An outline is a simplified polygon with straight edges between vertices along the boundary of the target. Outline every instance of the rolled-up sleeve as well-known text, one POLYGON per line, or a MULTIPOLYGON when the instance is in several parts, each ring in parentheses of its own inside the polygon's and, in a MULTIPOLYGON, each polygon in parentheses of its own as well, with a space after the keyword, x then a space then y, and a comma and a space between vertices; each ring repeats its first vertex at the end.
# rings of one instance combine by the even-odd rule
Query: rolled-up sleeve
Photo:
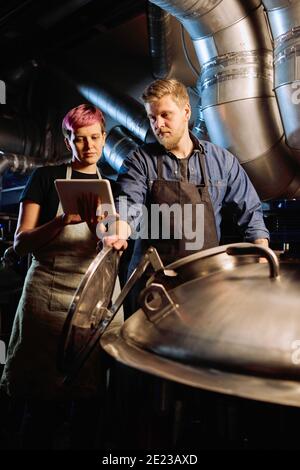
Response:
POLYGON ((225 204, 232 204, 235 206, 237 217, 237 222, 243 233, 245 241, 251 242, 257 239, 269 239, 269 233, 264 222, 261 202, 254 187, 245 171, 233 155, 229 154, 231 159, 231 167, 228 173, 228 184, 226 194, 224 200, 225 204))

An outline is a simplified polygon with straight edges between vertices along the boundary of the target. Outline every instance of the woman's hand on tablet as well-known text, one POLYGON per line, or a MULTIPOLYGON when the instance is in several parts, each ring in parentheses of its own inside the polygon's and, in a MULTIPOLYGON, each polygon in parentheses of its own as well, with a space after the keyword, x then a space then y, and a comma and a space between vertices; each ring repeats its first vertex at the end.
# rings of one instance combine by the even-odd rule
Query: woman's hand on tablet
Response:
POLYGON ((96 234, 96 229, 98 222, 105 218, 104 214, 98 215, 101 211, 101 201, 99 197, 92 193, 87 193, 80 196, 77 201, 79 214, 82 221, 86 222, 90 229, 93 234, 96 234))
POLYGON ((79 214, 67 214, 63 213, 61 217, 62 222, 63 226, 67 225, 71 225, 81 223, 83 222, 79 214))

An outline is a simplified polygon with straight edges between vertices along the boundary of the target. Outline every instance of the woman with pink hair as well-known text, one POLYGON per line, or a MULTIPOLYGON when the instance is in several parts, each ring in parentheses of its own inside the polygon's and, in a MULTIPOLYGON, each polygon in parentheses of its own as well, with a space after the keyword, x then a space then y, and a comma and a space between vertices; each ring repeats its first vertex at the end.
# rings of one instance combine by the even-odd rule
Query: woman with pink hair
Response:
MULTIPOLYGON (((1 391, 12 397, 21 397, 27 399, 35 411, 35 415, 45 422, 45 408, 48 415, 47 428, 50 432, 49 420, 54 416, 53 404, 62 403, 66 398, 73 397, 89 400, 97 395, 101 381, 102 370, 100 348, 82 369, 77 381, 71 389, 67 391, 61 386, 62 378, 56 367, 58 342, 67 313, 75 291, 87 269, 95 256, 97 244, 96 227, 98 220, 96 213, 98 201, 88 197, 81 203, 80 214, 64 214, 54 186, 55 179, 90 179, 101 178, 97 165, 105 142, 105 123, 102 111, 89 104, 83 104, 70 110, 63 120, 62 128, 66 145, 71 153, 71 163, 38 168, 33 172, 21 197, 18 223, 15 235, 14 246, 16 252, 21 256, 32 253, 33 259, 27 274, 22 295, 19 304, 8 349, 7 360, 1 382, 1 391)), ((40 446, 51 445, 41 433, 40 438, 45 441, 40 446)))

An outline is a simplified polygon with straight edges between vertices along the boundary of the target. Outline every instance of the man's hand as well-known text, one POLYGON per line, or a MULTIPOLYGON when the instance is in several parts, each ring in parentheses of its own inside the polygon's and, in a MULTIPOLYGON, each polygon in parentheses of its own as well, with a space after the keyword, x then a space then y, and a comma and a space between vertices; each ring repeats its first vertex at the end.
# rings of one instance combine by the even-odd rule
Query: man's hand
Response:
MULTIPOLYGON (((108 231, 103 233, 102 242, 104 247, 109 246, 107 247, 112 247, 117 250, 125 250, 128 246, 127 240, 131 233, 130 225, 126 222, 121 220, 117 220, 109 226, 108 231)), ((101 232, 101 227, 105 222, 105 218, 102 224, 100 224, 100 234, 101 232)))
MULTIPOLYGON (((255 239, 253 243, 257 245, 261 245, 267 248, 269 247, 269 240, 267 239, 255 239)), ((266 263, 268 262, 266 258, 260 257, 259 259, 259 263, 266 263)))
POLYGON ((112 247, 117 250, 119 251, 122 250, 122 251, 126 249, 128 246, 127 240, 119 238, 119 236, 117 235, 108 235, 103 238, 103 246, 106 247, 112 247))
POLYGON ((258 245, 262 245, 267 248, 269 247, 269 240, 267 239, 255 239, 253 243, 258 245))

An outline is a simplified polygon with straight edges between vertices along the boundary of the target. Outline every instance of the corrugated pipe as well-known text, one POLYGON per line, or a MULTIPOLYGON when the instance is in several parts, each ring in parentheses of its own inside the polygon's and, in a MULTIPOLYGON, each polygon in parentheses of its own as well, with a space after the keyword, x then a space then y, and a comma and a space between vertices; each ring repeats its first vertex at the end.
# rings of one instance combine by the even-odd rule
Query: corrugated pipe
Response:
POLYGON ((100 168, 104 160, 109 163, 112 168, 118 173, 122 173, 124 169, 123 165, 125 158, 143 142, 136 140, 128 134, 128 131, 120 126, 115 126, 117 127, 112 128, 107 137, 106 140, 103 152, 103 155, 100 160, 100 168))
POLYGON ((273 88, 273 61, 272 44, 267 23, 260 0, 217 0, 213 1, 199 0, 150 0, 155 4, 172 14, 181 22, 192 38, 201 69, 197 87, 202 99, 203 115, 211 141, 228 149, 235 154, 249 175, 262 199, 269 199, 279 197, 292 197, 300 186, 300 178, 296 175, 296 169, 291 157, 291 153, 284 140, 284 134, 273 88))
POLYGON ((152 63, 152 73, 155 78, 167 78, 170 73, 172 65, 172 53, 171 32, 172 34, 171 25, 171 20, 172 16, 164 10, 149 2, 148 5, 148 13, 147 17, 148 21, 149 41, 149 46, 152 63))
POLYGON ((35 155, 39 153, 41 146, 41 136, 35 121, 18 116, 7 114, 5 114, 5 106, 1 110, 3 114, 0 117, 0 149, 6 152, 19 154, 22 155, 35 155))
POLYGON ((275 46, 274 55, 275 90, 286 136, 287 143, 292 149, 295 155, 300 159, 300 64, 300 1, 280 0, 264 0, 263 3, 266 8, 275 46))
POLYGON ((94 85, 78 84, 76 86, 79 92, 89 101, 100 108, 104 113, 124 127, 139 140, 145 142, 151 142, 155 140, 149 122, 142 104, 130 96, 121 94, 116 92, 110 92, 94 85))
POLYGON ((210 138, 208 134, 207 127, 204 119, 202 106, 201 97, 199 97, 199 99, 197 107, 197 113, 196 113, 194 125, 192 131, 199 139, 210 141, 210 138))
POLYGON ((11 153, 7 153, 0 150, 0 176, 8 169, 13 172, 24 174, 25 173, 31 171, 35 168, 43 166, 58 165, 70 161, 70 158, 61 160, 57 162, 46 162, 40 159, 28 156, 15 154, 11 153))

